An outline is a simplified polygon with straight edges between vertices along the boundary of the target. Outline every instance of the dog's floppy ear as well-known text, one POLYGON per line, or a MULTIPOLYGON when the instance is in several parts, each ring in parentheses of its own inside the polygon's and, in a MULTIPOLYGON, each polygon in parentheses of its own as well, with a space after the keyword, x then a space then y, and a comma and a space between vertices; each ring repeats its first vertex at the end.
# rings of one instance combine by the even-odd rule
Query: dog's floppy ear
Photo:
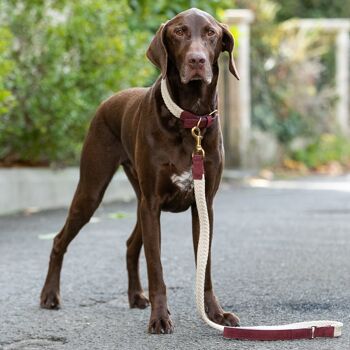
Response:
POLYGON ((165 78, 167 73, 167 66, 168 56, 167 49, 165 45, 164 40, 166 26, 168 22, 162 24, 158 30, 156 34, 152 40, 146 54, 149 60, 157 67, 161 70, 162 77, 165 78))
POLYGON ((227 25, 220 23, 222 30, 223 35, 222 40, 222 51, 227 51, 229 54, 229 69, 232 74, 238 79, 236 80, 240 80, 240 79, 233 57, 234 40, 233 36, 229 30, 227 25))

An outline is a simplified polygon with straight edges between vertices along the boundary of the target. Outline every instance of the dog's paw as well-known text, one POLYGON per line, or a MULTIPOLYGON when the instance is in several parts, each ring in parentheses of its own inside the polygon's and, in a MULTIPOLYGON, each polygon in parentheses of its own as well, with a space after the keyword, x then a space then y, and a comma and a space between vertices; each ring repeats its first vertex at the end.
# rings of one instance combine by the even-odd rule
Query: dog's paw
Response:
POLYGON ((239 327, 240 323, 240 321, 238 317, 233 313, 227 312, 216 312, 218 313, 209 314, 208 312, 208 318, 212 321, 216 323, 224 326, 235 327, 239 327))
POLYGON ((147 297, 142 292, 139 292, 135 293, 130 293, 129 296, 129 302, 130 308, 136 308, 143 309, 147 308, 150 304, 150 303, 147 297))
POLYGON ((173 333, 174 329, 174 327, 171 319, 170 318, 168 310, 167 312, 162 315, 160 315, 156 312, 152 312, 149 324, 148 331, 149 333, 154 334, 169 334, 173 333))
POLYGON ((209 292, 205 292, 205 308, 209 319, 214 322, 221 325, 226 326, 237 327, 241 324, 239 319, 234 313, 226 312, 223 310, 215 296, 212 291, 207 291, 209 292))
POLYGON ((41 308, 48 309, 53 309, 58 310, 60 307, 60 296, 58 292, 54 291, 46 291, 45 288, 44 288, 41 294, 40 303, 41 308))

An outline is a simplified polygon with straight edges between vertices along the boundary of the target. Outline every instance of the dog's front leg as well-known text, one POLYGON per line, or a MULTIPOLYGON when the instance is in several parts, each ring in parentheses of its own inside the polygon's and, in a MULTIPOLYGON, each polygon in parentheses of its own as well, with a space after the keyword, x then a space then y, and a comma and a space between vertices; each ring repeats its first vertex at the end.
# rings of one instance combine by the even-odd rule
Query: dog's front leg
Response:
MULTIPOLYGON (((239 318, 234 314, 229 312, 225 312, 220 305, 213 291, 211 279, 211 245, 213 233, 213 214, 212 201, 207 201, 209 221, 210 223, 210 242, 208 260, 206 270, 206 274, 204 290, 204 296, 205 306, 206 312, 210 320, 214 322, 222 325, 231 326, 239 326, 239 318)), ((195 204, 191 206, 192 218, 192 226, 193 242, 195 257, 197 262, 197 253, 200 230, 199 220, 197 208, 195 204)))
POLYGON ((140 214, 142 229, 142 235, 147 266, 149 286, 149 296, 151 304, 151 315, 148 329, 150 333, 154 333, 158 334, 165 333, 165 334, 173 332, 173 325, 169 315, 170 315, 167 304, 166 287, 163 279, 163 275, 160 254, 160 205, 155 200, 151 199, 142 198, 140 205, 140 214))

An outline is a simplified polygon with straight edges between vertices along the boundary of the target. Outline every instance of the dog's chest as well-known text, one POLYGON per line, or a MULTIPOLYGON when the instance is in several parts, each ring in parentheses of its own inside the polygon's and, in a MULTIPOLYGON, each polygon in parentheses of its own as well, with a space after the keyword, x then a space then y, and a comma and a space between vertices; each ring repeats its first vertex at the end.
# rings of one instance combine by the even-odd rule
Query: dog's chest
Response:
POLYGON ((170 178, 173 184, 182 192, 189 192, 193 190, 193 180, 192 173, 191 169, 189 169, 184 171, 179 174, 177 173, 173 173, 170 178))
POLYGON ((187 210, 194 202, 194 198, 193 183, 192 172, 190 168, 178 167, 173 166, 175 165, 169 165, 163 174, 161 182, 159 181, 158 193, 162 199, 162 210, 174 212, 178 212, 187 210))

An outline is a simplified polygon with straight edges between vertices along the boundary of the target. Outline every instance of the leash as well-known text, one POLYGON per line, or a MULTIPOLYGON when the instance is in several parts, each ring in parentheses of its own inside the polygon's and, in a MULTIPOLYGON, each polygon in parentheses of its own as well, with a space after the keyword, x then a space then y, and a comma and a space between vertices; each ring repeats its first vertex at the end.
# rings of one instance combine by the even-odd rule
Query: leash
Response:
POLYGON ((171 113, 182 121, 183 127, 191 129, 191 133, 196 142, 195 148, 192 154, 192 172, 195 198, 199 219, 200 233, 197 252, 196 287, 196 300, 197 310, 202 319, 211 327, 220 331, 223 333, 224 338, 228 338, 246 340, 283 340, 306 339, 313 339, 319 337, 339 337, 343 326, 342 322, 324 320, 318 321, 310 321, 294 323, 283 325, 267 326, 245 327, 229 327, 218 324, 210 320, 205 312, 204 289, 207 260, 208 260, 210 235, 210 227, 205 192, 205 179, 204 164, 205 152, 201 145, 203 137, 201 132, 201 128, 208 128, 218 118, 215 111, 208 115, 200 116, 195 115, 180 108, 171 98, 167 87, 166 80, 162 78, 161 83, 161 91, 164 102, 171 113))

